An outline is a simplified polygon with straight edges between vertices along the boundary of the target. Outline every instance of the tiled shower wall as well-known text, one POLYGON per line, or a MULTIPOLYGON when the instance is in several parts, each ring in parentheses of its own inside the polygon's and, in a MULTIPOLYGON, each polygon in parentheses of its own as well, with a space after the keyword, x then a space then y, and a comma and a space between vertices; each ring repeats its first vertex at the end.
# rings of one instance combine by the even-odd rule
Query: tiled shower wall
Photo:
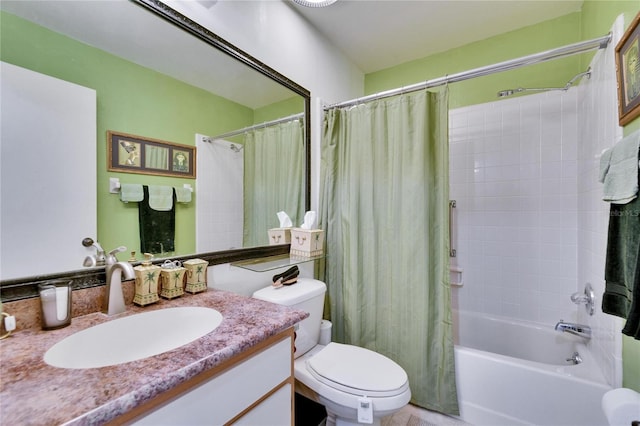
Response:
POLYGON ((243 151, 237 152, 231 149, 231 143, 223 140, 217 140, 213 142, 204 142, 197 139, 197 174, 196 187, 197 191, 196 210, 196 252, 204 252, 224 250, 242 247, 243 237, 243 166, 243 151))
POLYGON ((457 201, 454 217, 456 231, 453 244, 457 249, 457 257, 450 262, 463 268, 463 286, 453 291, 453 299, 460 309, 552 324, 561 319, 576 320, 576 309, 569 296, 576 291, 577 273, 577 148, 578 132, 575 88, 566 92, 550 92, 457 109, 450 111, 450 196, 457 201))
POLYGON ((582 83, 578 96, 579 114, 578 177, 578 288, 581 292, 586 282, 591 283, 598 299, 594 316, 589 316, 583 308, 578 310, 578 322, 590 325, 593 330, 592 349, 610 385, 617 387, 622 386, 621 332, 624 322, 616 317, 602 313, 600 308, 601 298, 604 291, 604 272, 609 214, 609 204, 602 201, 602 184, 598 182, 599 158, 602 151, 614 145, 622 136, 622 129, 618 126, 615 66, 613 50, 622 33, 623 25, 622 18, 618 18, 612 30, 614 37, 608 48, 597 53, 592 62, 592 78, 582 83))
POLYGON ((617 100, 613 49, 622 31, 622 21, 619 17, 613 29, 614 38, 607 49, 596 54, 591 64, 592 76, 567 92, 549 92, 452 110, 450 114, 450 178, 451 198, 457 200, 453 244, 457 249, 457 257, 451 259, 452 266, 463 268, 463 287, 454 287, 452 295, 455 308, 543 323, 551 327, 560 319, 591 325, 594 335, 589 344, 608 383, 616 388, 622 384, 621 337, 622 320, 601 312, 600 306, 604 285, 604 273, 609 205, 601 200, 602 186, 597 180, 600 153, 622 137, 621 128, 617 126, 617 100), (582 290, 588 281, 596 292, 596 313, 591 316, 570 301, 570 294, 582 290))

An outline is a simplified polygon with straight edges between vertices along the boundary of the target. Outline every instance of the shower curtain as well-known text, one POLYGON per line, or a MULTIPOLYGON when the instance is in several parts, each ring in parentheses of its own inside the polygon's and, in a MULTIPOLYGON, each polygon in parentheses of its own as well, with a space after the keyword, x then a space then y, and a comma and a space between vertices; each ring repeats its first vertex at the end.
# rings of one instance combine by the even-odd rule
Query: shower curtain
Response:
POLYGON ((366 103, 347 109, 333 109, 326 112, 322 145, 320 222, 326 233, 327 255, 324 278, 328 285, 328 303, 335 341, 361 346, 384 354, 402 366, 408 374, 414 404, 448 414, 458 414, 454 367, 454 350, 450 304, 448 218, 448 94, 422 91, 366 103))
POLYGON ((244 138, 244 212, 252 212, 244 217, 243 247, 248 247, 269 245, 267 229, 279 227, 279 223, 276 213, 284 210, 293 221, 294 226, 300 225, 304 214, 304 132, 303 120, 295 120, 247 132, 244 138))

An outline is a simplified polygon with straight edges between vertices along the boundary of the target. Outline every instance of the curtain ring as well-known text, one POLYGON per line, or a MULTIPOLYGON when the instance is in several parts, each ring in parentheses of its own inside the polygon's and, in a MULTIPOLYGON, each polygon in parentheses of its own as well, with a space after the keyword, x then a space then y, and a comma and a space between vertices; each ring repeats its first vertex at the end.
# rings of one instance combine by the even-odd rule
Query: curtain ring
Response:
POLYGON ((449 75, 447 74, 445 74, 444 79, 445 79, 444 86, 444 93, 448 93, 449 91, 449 75))

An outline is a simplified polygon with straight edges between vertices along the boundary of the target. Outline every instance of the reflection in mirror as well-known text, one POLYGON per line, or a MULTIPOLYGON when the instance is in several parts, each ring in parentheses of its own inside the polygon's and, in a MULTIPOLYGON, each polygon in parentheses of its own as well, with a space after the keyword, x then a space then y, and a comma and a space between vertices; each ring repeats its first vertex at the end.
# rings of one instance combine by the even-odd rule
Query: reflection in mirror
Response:
MULTIPOLYGON (((97 102, 97 126, 95 138, 86 142, 96 146, 97 158, 73 158, 73 149, 64 147, 64 140, 52 142, 76 161, 95 165, 97 209, 97 235, 83 235, 97 240, 106 251, 125 245, 128 251, 119 255, 121 260, 128 260, 134 250, 141 259, 137 202, 123 203, 118 195, 109 192, 109 178, 117 178, 121 184, 159 185, 181 188, 186 184, 195 189, 190 202, 175 204, 175 252, 157 253, 156 257, 194 255, 212 251, 252 247, 268 244, 266 229, 278 226, 276 213, 284 209, 297 223, 309 204, 308 159, 308 117, 309 95, 307 91, 207 30, 176 14, 160 2, 138 1, 155 10, 150 11, 131 1, 2 1, 0 5, 2 23, 0 59, 4 62, 95 90, 97 102), (196 179, 108 172, 106 135, 108 130, 197 147, 196 179), (213 222, 218 230, 234 229, 234 239, 204 228, 204 224, 213 222), (264 123, 301 113, 303 117, 272 125, 264 123), (218 138, 226 133, 256 125, 263 124, 234 136, 218 138), (189 31, 169 23, 166 19, 175 19, 189 31), (234 163, 224 159, 237 154, 241 161, 234 163), (232 204, 220 203, 225 197, 233 200, 232 204)), ((0 276, 1 281, 36 275, 60 273, 82 268, 83 258, 74 256, 35 272, 30 271, 27 262, 31 262, 30 246, 12 245, 13 250, 23 250, 21 257, 25 262, 22 275, 0 276)), ((49 174, 70 173, 60 164, 53 164, 49 174)), ((71 252, 68 247, 49 245, 43 250, 71 252)), ((65 231, 52 222, 49 227, 62 235, 65 231)), ((76 211, 82 216, 86 206, 78 203, 76 211)), ((12 223, 17 228, 28 229, 28 223, 12 223)), ((94 252, 82 247, 88 256, 94 252)))
POLYGON ((305 207, 299 194, 304 193, 304 162, 299 160, 304 157, 304 128, 301 114, 297 114, 285 118, 264 123, 214 137, 205 136, 198 145, 200 178, 198 184, 200 194, 196 217, 197 223, 197 251, 202 252, 222 250, 238 247, 264 246, 269 244, 267 231, 280 225, 276 212, 285 211, 292 223, 297 224, 302 220, 305 207), (242 215, 243 211, 265 213, 242 215))

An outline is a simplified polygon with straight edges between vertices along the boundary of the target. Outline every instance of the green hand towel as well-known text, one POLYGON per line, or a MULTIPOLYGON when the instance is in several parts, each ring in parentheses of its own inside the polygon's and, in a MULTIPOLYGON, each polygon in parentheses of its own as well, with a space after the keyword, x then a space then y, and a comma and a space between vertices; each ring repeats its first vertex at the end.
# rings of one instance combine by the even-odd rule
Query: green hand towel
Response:
POLYGON ((628 204, 611 204, 609 223, 605 271, 606 284, 602 302, 602 312, 628 319, 621 333, 640 339, 640 199, 636 198, 628 204))
MULTIPOLYGON (((139 220, 141 253, 163 253, 175 251, 174 243, 175 237, 175 203, 173 200, 174 196, 172 194, 172 208, 167 211, 159 211, 151 207, 149 201, 149 187, 143 186, 144 197, 143 201, 139 203, 139 220)), ((170 188, 173 192, 173 188, 170 188)))

